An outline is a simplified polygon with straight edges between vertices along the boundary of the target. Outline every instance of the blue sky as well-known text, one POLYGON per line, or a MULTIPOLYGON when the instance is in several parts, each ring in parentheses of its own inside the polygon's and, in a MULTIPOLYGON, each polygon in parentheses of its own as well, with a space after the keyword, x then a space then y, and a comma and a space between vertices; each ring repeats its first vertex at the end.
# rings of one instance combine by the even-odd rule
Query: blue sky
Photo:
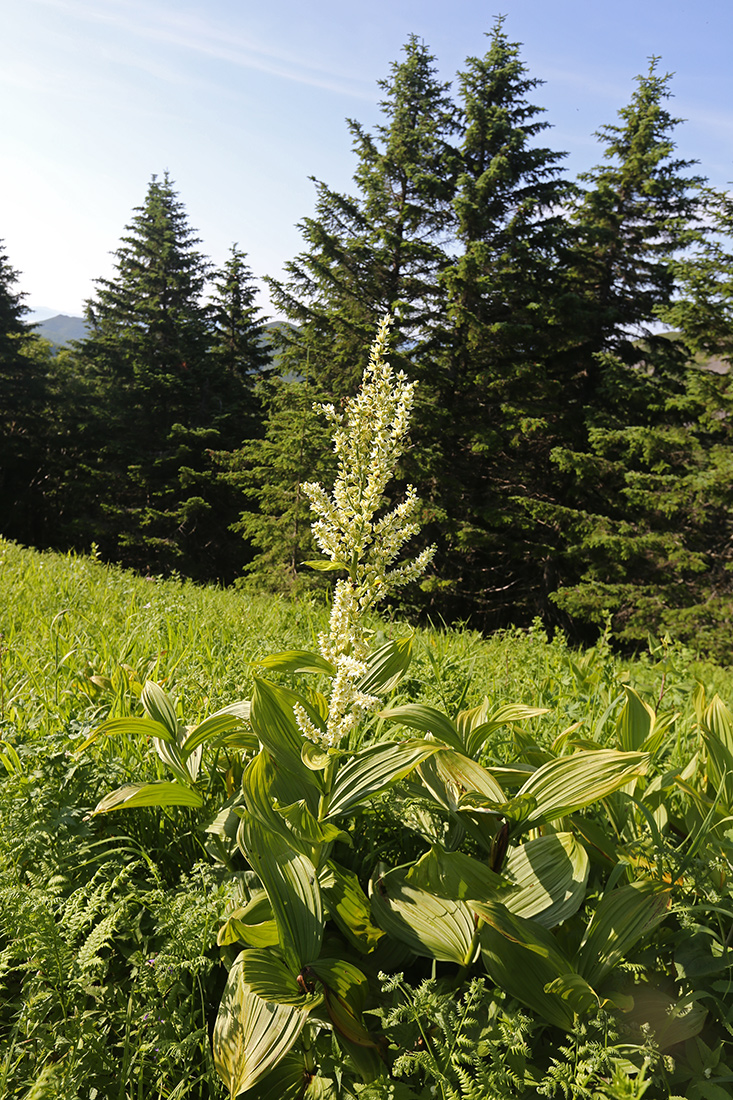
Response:
POLYGON ((555 149, 568 151, 567 167, 574 174, 597 163, 601 153, 593 131, 611 121, 633 92, 635 74, 647 70, 650 55, 661 55, 660 69, 674 72, 672 112, 688 121, 676 131, 680 155, 700 160, 700 171, 721 188, 733 181, 733 0, 503 0, 496 4, 473 0, 339 0, 4 0, 0 6, 0 71, 3 163, 0 173, 0 236, 30 305, 79 314, 96 278, 111 274, 114 251, 134 208, 142 202, 151 175, 169 170, 206 254, 220 265, 234 240, 247 252, 255 275, 276 275, 301 246, 296 222, 313 212, 312 175, 343 191, 350 187, 354 163, 344 119, 351 116, 369 127, 379 119, 377 79, 385 76, 410 32, 423 38, 435 56, 441 77, 451 80, 467 55, 482 55, 495 14, 505 14, 508 37, 523 44, 522 56, 531 74, 547 82, 533 96, 554 128, 543 139, 555 149))

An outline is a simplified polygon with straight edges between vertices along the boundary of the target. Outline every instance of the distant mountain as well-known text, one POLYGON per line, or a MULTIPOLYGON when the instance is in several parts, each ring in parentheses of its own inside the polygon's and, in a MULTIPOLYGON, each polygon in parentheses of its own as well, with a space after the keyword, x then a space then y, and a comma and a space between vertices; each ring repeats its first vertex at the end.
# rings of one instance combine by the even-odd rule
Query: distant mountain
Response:
POLYGON ((87 326, 82 317, 59 314, 36 322, 35 332, 44 338, 50 340, 55 347, 63 347, 73 340, 82 339, 87 333, 87 326))

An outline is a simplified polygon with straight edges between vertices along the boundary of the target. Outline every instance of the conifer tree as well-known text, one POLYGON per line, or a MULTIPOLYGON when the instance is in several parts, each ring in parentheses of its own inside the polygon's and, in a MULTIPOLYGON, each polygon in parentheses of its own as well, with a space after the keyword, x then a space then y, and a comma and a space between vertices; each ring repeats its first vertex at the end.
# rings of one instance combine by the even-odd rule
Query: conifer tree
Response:
MULTIPOLYGON (((117 252, 114 276, 98 280, 96 294, 87 305, 88 337, 76 346, 79 369, 95 399, 95 415, 85 459, 99 507, 96 538, 105 553, 138 569, 177 570, 202 578, 221 577, 232 548, 225 546, 227 525, 213 518, 209 488, 216 485, 216 470, 209 456, 212 450, 231 447, 242 441, 242 421, 251 415, 247 363, 221 351, 222 290, 213 316, 202 297, 211 264, 198 250, 199 241, 189 226, 185 210, 166 173, 162 180, 152 177, 144 204, 137 209, 117 252)), ((249 347, 258 365, 260 353, 254 314, 249 313, 252 330, 249 347)), ((239 269, 241 297, 246 302, 249 276, 239 269)), ((239 352, 248 344, 240 331, 239 352)))
POLYGON ((282 328, 279 344, 282 381, 267 388, 265 411, 265 440, 279 441, 275 449, 257 441, 240 452, 237 459, 241 477, 252 471, 250 494, 254 504, 244 515, 243 528, 261 549, 252 566, 273 576, 279 561, 290 586, 299 553, 294 553, 293 530, 309 540, 306 504, 298 489, 299 481, 327 478, 329 454, 310 447, 296 463, 303 431, 308 441, 324 438, 315 413, 303 405, 290 383, 307 375, 314 398, 338 401, 352 393, 361 376, 378 323, 388 310, 397 314, 395 358, 402 366, 415 361, 441 321, 442 295, 438 275, 448 261, 446 248, 451 232, 455 153, 449 141, 454 128, 454 112, 447 85, 437 80, 434 59, 422 41, 411 35, 404 48, 404 57, 392 66, 389 78, 380 82, 383 120, 371 134, 355 120, 348 121, 357 160, 354 195, 340 194, 318 181, 315 215, 302 221, 305 249, 286 266, 286 280, 269 280, 272 302, 291 324, 282 328), (272 513, 277 499, 289 518, 280 521, 272 513), (297 503, 300 519, 293 521, 289 511, 297 503), (294 438, 288 442, 286 424, 293 424, 294 438), (292 458, 284 467, 281 460, 284 448, 292 458), (262 524, 255 518, 260 508, 262 524))
POLYGON ((442 354, 421 364, 416 452, 420 453, 423 441, 433 440, 434 485, 421 489, 438 507, 444 551, 437 561, 441 587, 453 609, 499 626, 508 616, 531 618, 538 613, 535 533, 516 498, 546 488, 549 475, 549 454, 555 435, 563 379, 547 375, 550 357, 556 371, 561 367, 558 351, 565 337, 566 295, 561 273, 568 248, 568 229, 562 213, 575 192, 562 173, 563 155, 538 142, 549 124, 529 97, 541 82, 529 75, 520 55, 520 44, 508 40, 501 16, 489 36, 489 49, 483 57, 469 57, 459 75, 460 166, 453 200, 455 242, 454 259, 440 275, 446 296, 446 318, 442 354))
POLYGON ((404 47, 404 58, 392 65, 389 79, 378 81, 385 97, 381 103, 383 120, 371 134, 356 120, 348 120, 357 164, 354 176, 356 195, 342 195, 318 181, 315 215, 300 224, 306 248, 286 266, 286 281, 269 280, 273 303, 298 329, 288 334, 284 354, 285 369, 297 372, 308 356, 311 373, 333 398, 350 394, 358 383, 376 327, 386 311, 397 315, 403 352, 414 358, 442 309, 437 276, 448 260, 444 248, 450 235, 454 156, 449 140, 454 127, 453 108, 446 85, 437 79, 433 58, 424 43, 412 35, 404 47))
POLYGON ((0 241, 0 497, 3 503, 0 509, 0 532, 6 537, 35 544, 44 541, 42 522, 43 470, 46 446, 44 413, 49 365, 48 345, 35 336, 24 320, 27 309, 23 301, 23 294, 15 289, 19 274, 12 266, 0 241))
POLYGON ((690 246, 701 239, 701 178, 687 173, 691 163, 675 157, 672 131, 678 122, 665 108, 671 76, 657 74, 657 59, 652 59, 648 73, 640 78, 630 104, 620 112, 620 124, 602 129, 606 163, 584 177, 590 185, 574 215, 581 235, 573 274, 582 306, 575 354, 577 371, 567 391, 570 418, 566 442, 552 455, 568 489, 561 504, 535 501, 534 518, 558 532, 555 603, 578 620, 601 621, 604 611, 614 612, 616 629, 629 641, 672 622, 665 610, 694 605, 692 578, 705 569, 701 553, 708 521, 693 502, 705 480, 709 453, 728 431, 709 411, 716 386, 690 366, 686 342, 658 331, 658 319, 669 311, 676 293, 678 264, 690 246))

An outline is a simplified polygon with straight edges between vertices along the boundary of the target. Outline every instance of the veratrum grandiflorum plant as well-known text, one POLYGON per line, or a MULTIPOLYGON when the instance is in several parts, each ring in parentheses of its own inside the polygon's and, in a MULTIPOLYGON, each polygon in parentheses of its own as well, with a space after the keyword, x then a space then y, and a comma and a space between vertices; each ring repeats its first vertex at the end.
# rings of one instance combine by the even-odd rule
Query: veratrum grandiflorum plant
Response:
POLYGON ((432 546, 413 559, 394 565, 404 545, 420 530, 415 518, 419 502, 413 487, 408 486, 404 500, 384 515, 384 493, 405 447, 415 387, 402 371, 395 373, 386 358, 390 319, 387 315, 380 325, 358 395, 347 401, 343 414, 337 413, 333 405, 318 405, 333 426, 333 445, 338 461, 338 475, 330 495, 319 483, 309 482, 303 486, 316 516, 312 529, 317 543, 330 560, 330 568, 346 571, 347 577, 336 582, 328 633, 319 634, 320 652, 336 669, 332 683, 325 734, 314 727, 301 706, 295 710, 299 726, 308 738, 329 747, 344 743, 365 712, 379 708, 379 698, 359 690, 357 684, 365 677, 370 649, 369 634, 363 623, 365 614, 396 589, 420 577, 436 553, 432 546))
POLYGON ((390 1077, 398 1040, 375 1029, 381 972, 403 966, 441 968, 457 991, 483 967, 496 986, 561 1035, 603 1005, 614 1005, 614 971, 630 949, 665 919, 670 903, 670 884, 650 877, 632 860, 622 866, 587 920, 582 911, 590 869, 588 833, 577 815, 623 788, 627 800, 643 798, 657 718, 629 689, 619 722, 619 751, 567 736, 518 765, 488 760, 488 747, 498 729, 544 714, 538 707, 485 701, 453 716, 418 702, 389 707, 384 700, 410 666, 411 638, 399 636, 372 652, 365 617, 387 594, 421 574, 432 557, 432 548, 409 561, 401 553, 416 530, 417 497, 411 487, 399 505, 390 508, 384 493, 406 443, 414 386, 387 362, 388 319, 382 321, 360 391, 339 414, 328 405, 339 472, 332 492, 308 483, 316 539, 326 558, 313 565, 343 572, 336 582, 329 630, 318 638, 320 652, 290 651, 259 659, 251 700, 235 703, 193 727, 183 725, 175 702, 156 683, 147 682, 140 695, 146 718, 111 720, 92 734, 139 731, 174 775, 173 781, 131 784, 103 798, 96 813, 140 805, 204 806, 203 791, 215 783, 202 752, 208 746, 239 754, 239 769, 227 772, 230 797, 207 831, 215 850, 232 873, 232 902, 217 936, 228 975, 213 1035, 214 1062, 232 1100, 355 1099, 359 1085, 390 1077), (377 831, 373 800, 405 779, 400 831, 410 830, 418 859, 364 872, 362 838, 377 831), (577 925, 571 936, 557 939, 552 930, 570 919, 577 925), (279 675, 308 677, 309 684, 296 690, 279 675), (234 871, 243 856, 250 871, 244 879, 234 871))

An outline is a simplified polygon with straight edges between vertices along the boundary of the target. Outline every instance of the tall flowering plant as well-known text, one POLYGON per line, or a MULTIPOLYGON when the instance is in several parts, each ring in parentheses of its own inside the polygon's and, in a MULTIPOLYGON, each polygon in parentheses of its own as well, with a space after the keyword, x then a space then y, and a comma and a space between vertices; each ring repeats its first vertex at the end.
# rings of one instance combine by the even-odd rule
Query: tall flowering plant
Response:
POLYGON ((380 717, 403 733, 353 749, 355 728, 404 674, 410 662, 410 639, 396 639, 372 652, 365 617, 387 594, 421 575, 434 554, 430 548, 411 560, 400 555, 416 530, 417 497, 409 486, 402 502, 390 508, 384 492, 406 443, 414 387, 386 361, 389 321, 382 321, 359 392, 339 413, 328 405, 339 472, 332 492, 308 483, 317 542, 326 557, 315 565, 339 571, 328 632, 319 637, 319 652, 289 651, 261 659, 252 700, 235 703, 193 727, 182 726, 172 701, 158 684, 146 683, 141 695, 146 718, 111 720, 93 734, 137 731, 147 737, 175 779, 124 786, 101 801, 96 812, 143 805, 203 806, 199 769, 205 744, 242 750, 242 785, 208 829, 230 868, 232 837, 260 884, 243 905, 232 904, 217 938, 230 969, 214 1032, 214 1060, 232 1100, 353 1096, 342 1089, 344 1066, 364 1082, 389 1074, 389 1036, 373 1033, 363 1013, 383 971, 399 955, 455 965, 457 986, 480 961, 497 985, 553 1026, 567 1031, 601 1003, 604 985, 623 951, 656 926, 666 914, 669 890, 657 881, 634 881, 601 897, 577 949, 555 940, 550 930, 578 912, 585 894, 590 862, 580 835, 569 824, 577 812, 620 789, 633 792, 649 761, 647 727, 653 718, 629 699, 621 751, 592 747, 591 741, 552 756, 534 770, 484 764, 486 742, 498 728, 544 713, 540 709, 506 702, 491 709, 488 701, 452 716, 417 702, 380 710, 380 717), (340 854, 354 844, 371 800, 408 775, 418 795, 418 832, 427 849, 414 863, 379 869, 368 885, 340 854), (279 672, 320 677, 323 691, 313 686, 297 691, 268 677, 279 672), (458 850, 467 836, 469 851, 458 850))
POLYGON ((420 577, 436 552, 432 546, 414 558, 395 564, 405 544, 420 530, 416 517, 419 502, 413 486, 408 486, 404 500, 390 510, 385 510, 385 491, 406 444, 415 386, 402 371, 394 373, 386 357, 390 320, 387 315, 380 325, 358 395, 348 401, 340 415, 331 404, 319 406, 333 426, 333 445, 338 461, 338 474, 331 494, 318 483, 308 482, 303 487, 315 516, 313 527, 314 536, 333 569, 346 571, 347 577, 336 582, 328 633, 319 634, 320 652, 334 669, 325 731, 316 729, 301 706, 295 710, 299 726, 308 739, 331 747, 343 744, 364 713, 379 707, 380 699, 357 688, 366 675, 370 650, 369 633, 363 624, 366 613, 396 589, 420 577))

